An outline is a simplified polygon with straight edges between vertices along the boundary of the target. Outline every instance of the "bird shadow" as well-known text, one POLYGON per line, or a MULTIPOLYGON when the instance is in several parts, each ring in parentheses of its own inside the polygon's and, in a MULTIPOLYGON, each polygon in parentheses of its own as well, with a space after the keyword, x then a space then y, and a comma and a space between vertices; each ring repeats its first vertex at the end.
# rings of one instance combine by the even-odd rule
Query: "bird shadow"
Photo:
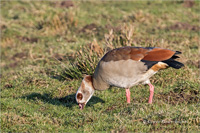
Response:
MULTIPOLYGON (((52 98, 51 94, 46 93, 42 94, 38 93, 33 93, 31 94, 22 96, 21 98, 23 98, 31 101, 32 100, 40 100, 46 103, 51 103, 49 104, 60 106, 60 105, 63 106, 71 108, 74 106, 78 105, 75 99, 75 95, 76 95, 75 93, 73 94, 68 95, 64 97, 58 98, 52 98)), ((95 104, 100 102, 101 103, 105 103, 105 101, 98 97, 94 96, 93 96, 87 104, 87 106, 93 106, 95 104)))

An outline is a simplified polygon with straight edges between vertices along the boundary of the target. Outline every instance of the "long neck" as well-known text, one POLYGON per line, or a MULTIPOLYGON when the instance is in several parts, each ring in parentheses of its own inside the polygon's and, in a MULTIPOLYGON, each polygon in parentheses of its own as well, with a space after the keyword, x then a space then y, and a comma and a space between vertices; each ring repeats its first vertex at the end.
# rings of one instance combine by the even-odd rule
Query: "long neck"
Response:
POLYGON ((94 74, 93 79, 93 85, 96 91, 97 90, 105 90, 109 88, 109 84, 108 84, 104 81, 103 80, 101 77, 94 74))

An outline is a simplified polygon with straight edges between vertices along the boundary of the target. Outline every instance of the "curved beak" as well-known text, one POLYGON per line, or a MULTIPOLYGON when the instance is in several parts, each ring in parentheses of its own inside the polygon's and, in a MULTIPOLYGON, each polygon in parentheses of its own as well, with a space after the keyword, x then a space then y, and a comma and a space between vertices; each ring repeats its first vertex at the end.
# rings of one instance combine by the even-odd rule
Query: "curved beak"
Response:
POLYGON ((83 109, 85 105, 85 103, 79 103, 79 109, 82 110, 83 110, 83 109))

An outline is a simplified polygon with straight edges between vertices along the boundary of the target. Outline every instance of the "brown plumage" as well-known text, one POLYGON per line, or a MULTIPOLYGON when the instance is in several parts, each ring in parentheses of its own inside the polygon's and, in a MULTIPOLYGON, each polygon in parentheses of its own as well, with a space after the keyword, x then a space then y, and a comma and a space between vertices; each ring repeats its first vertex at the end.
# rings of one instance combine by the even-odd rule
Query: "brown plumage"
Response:
POLYGON ((171 67, 178 69, 185 65, 181 63, 174 60, 179 57, 176 55, 182 53, 180 52, 167 49, 151 47, 145 47, 147 48, 139 47, 122 47, 110 51, 105 54, 99 62, 92 77, 88 75, 85 76, 76 94, 76 100, 79 104, 80 109, 83 109, 84 105, 89 101, 95 90, 106 90, 110 85, 125 88, 126 92, 127 102, 130 103, 130 93, 129 88, 135 85, 140 84, 148 84, 150 87, 150 92, 149 103, 152 103, 154 87, 150 82, 149 78, 155 74, 155 73, 161 69, 165 69, 171 67))
POLYGON ((154 61, 159 61, 166 60, 172 57, 175 53, 176 52, 171 50, 159 48, 151 48, 133 47, 121 47, 108 52, 102 59, 103 61, 107 62, 113 60, 113 61, 126 60, 131 59, 137 61, 143 59, 143 60, 154 61))

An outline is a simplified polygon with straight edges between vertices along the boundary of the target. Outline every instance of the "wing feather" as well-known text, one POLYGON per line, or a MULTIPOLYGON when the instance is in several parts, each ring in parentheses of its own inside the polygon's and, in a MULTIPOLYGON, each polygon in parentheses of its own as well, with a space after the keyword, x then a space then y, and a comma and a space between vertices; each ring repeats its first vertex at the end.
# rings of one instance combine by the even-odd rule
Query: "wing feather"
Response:
POLYGON ((144 47, 132 47, 126 46, 128 47, 123 47, 112 50, 106 53, 102 59, 102 60, 106 62, 111 61, 127 60, 130 59, 137 61, 143 60, 152 61, 161 61, 169 59, 175 54, 175 51, 170 50, 166 49, 150 47, 142 48, 144 47))

